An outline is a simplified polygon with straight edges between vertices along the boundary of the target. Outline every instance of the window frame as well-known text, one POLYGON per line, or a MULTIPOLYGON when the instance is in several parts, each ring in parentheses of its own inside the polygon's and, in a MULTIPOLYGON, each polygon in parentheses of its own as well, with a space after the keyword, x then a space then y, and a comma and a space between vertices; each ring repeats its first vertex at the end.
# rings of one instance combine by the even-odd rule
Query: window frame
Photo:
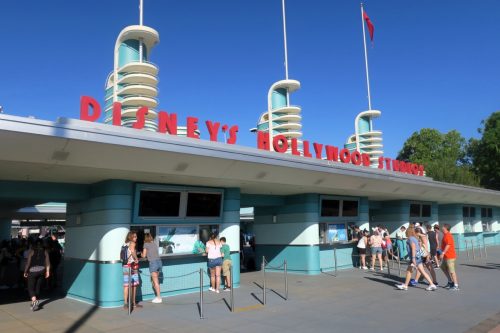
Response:
MULTIPOLYGON (((319 211, 319 215, 320 219, 358 219, 360 215, 360 198, 337 197, 329 196, 320 196, 319 211), (323 201, 327 200, 332 201, 339 201, 339 216, 331 215, 322 215, 323 205, 323 201), (348 201, 357 202, 356 215, 352 215, 344 216, 344 201, 348 201)), ((353 222, 352 220, 348 222, 353 222)))
MULTIPOLYGON (((219 233, 221 224, 219 223, 209 224, 203 223, 199 224, 192 223, 188 224, 159 224, 137 225, 131 225, 130 228, 131 231, 138 231, 135 229, 154 229, 154 235, 155 233, 154 242, 159 248, 159 232, 161 227, 165 227, 169 228, 176 227, 185 228, 192 227, 196 228, 196 238, 195 242, 200 240, 200 232, 202 228, 207 227, 212 232, 214 226, 217 231, 215 232, 219 233)), ((195 255, 192 250, 188 252, 176 253, 159 254, 160 258, 191 255, 195 255)), ((138 240, 138 241, 144 242, 144 240, 138 240)), ((207 243, 202 241, 205 245, 207 243)))
POLYGON ((224 207, 224 190, 216 188, 191 187, 187 186, 175 186, 151 184, 136 184, 134 202, 132 224, 150 224, 173 223, 185 223, 190 224, 195 223, 199 223, 204 225, 209 224, 219 224, 222 222, 224 207), (140 196, 142 191, 155 191, 176 192, 180 192, 179 215, 177 216, 140 216, 139 214, 140 196), (220 195, 220 204, 218 216, 187 216, 188 196, 189 193, 212 194, 216 194, 220 195))
POLYGON ((318 223, 319 239, 319 244, 321 245, 330 244, 347 243, 351 241, 349 238, 349 222, 339 221, 330 221, 326 222, 327 221, 318 223), (344 226, 343 230, 345 230, 345 240, 329 241, 328 240, 328 236, 329 226, 331 225, 342 225, 344 226), (324 237, 322 240, 322 230, 324 233, 324 237))
POLYGON ((409 204, 409 217, 410 221, 414 221, 421 222, 423 219, 426 222, 432 219, 432 203, 424 202, 411 201, 409 204), (417 216, 413 215, 412 217, 411 212, 411 206, 416 204, 419 208, 419 215, 417 216), (424 206, 429 206, 429 214, 428 216, 424 216, 424 206))

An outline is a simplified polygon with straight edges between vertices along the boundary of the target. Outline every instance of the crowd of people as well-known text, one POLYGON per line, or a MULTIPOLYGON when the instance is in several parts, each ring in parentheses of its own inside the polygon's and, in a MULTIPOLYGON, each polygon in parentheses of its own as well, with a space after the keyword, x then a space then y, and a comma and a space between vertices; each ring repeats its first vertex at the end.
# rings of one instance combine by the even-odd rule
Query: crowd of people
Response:
MULTIPOLYGON (((151 280, 155 296, 151 303, 162 303, 159 276, 162 272, 162 261, 159 255, 159 249, 150 233, 145 233, 143 251, 139 254, 137 251, 137 232, 131 231, 126 236, 125 243, 122 247, 120 255, 122 261, 123 271, 123 281, 124 309, 133 308, 142 308, 143 306, 136 301, 136 291, 140 283, 139 274, 139 256, 148 261, 151 280), (130 298, 131 305, 128 303, 130 298)), ((210 276, 210 286, 209 290, 216 293, 220 293, 221 281, 221 272, 224 277, 224 285, 223 290, 227 291, 231 291, 231 271, 232 263, 230 253, 230 248, 226 241, 225 237, 218 238, 216 234, 212 233, 206 244, 200 241, 196 242, 192 253, 206 255, 207 257, 207 264, 210 276)))
POLYGON ((63 249, 59 242, 56 233, 51 233, 45 237, 40 237, 36 235, 26 238, 22 236, 8 240, 2 240, 0 248, 0 289, 19 289, 20 292, 27 291, 31 300, 31 309, 36 312, 39 308, 39 299, 42 288, 49 291, 57 288, 59 283, 58 278, 58 269, 62 259, 63 253, 63 249))
POLYGON ((384 265, 388 265, 388 260, 394 257, 393 247, 388 228, 380 225, 373 229, 371 236, 368 230, 360 231, 359 226, 354 226, 353 236, 352 241, 358 244, 356 246, 360 259, 360 263, 359 268, 365 270, 370 269, 370 270, 374 271, 376 262, 378 259, 379 269, 383 271, 384 265), (371 256, 370 267, 368 269, 367 261, 366 262, 367 253, 371 256))
MULTIPOLYGON (((408 228, 403 226, 397 230, 395 248, 387 227, 380 225, 372 229, 371 235, 367 229, 361 231, 358 226, 353 226, 352 239, 356 246, 360 261, 359 268, 374 271, 377 263, 380 270, 389 264, 389 259, 409 260, 404 283, 395 285, 399 290, 408 290, 408 286, 417 286, 422 276, 427 282, 429 291, 436 290, 438 285, 436 270, 440 268, 448 280, 446 289, 459 290, 458 281, 455 266, 456 255, 454 241, 448 224, 430 226, 410 223, 408 228)), ((47 237, 16 238, 2 241, 0 249, 0 289, 21 288, 28 290, 32 311, 38 310, 40 293, 43 286, 47 289, 53 289, 58 286, 57 273, 63 254, 63 250, 54 232, 47 237), (8 286, 6 277, 12 267, 17 267, 16 280, 8 286)), ((137 233, 131 230, 127 235, 120 255, 123 267, 123 282, 124 308, 129 309, 128 299, 130 295, 131 308, 142 308, 136 301, 136 291, 139 284, 139 258, 141 257, 148 261, 151 280, 155 296, 152 303, 162 303, 159 277, 162 272, 162 263, 158 247, 151 234, 145 233, 143 252, 137 252, 137 233)), ((205 255, 210 276, 210 291, 220 293, 221 277, 225 277, 223 290, 231 290, 231 263, 230 249, 225 237, 219 237, 213 232, 206 243, 196 242, 192 253, 205 255)))
POLYGON ((450 232, 450 224, 445 224, 441 227, 437 225, 432 226, 428 224, 424 226, 419 223, 410 223, 409 227, 402 226, 396 232, 396 254, 393 246, 389 231, 386 227, 380 225, 372 229, 372 234, 366 229, 362 231, 355 225, 353 229, 353 240, 357 245, 357 250, 360 260, 359 269, 374 270, 377 262, 381 271, 390 259, 409 260, 404 283, 395 285, 399 290, 408 290, 408 286, 417 286, 422 276, 428 283, 426 290, 431 291, 436 290, 438 285, 436 269, 441 269, 448 281, 444 288, 459 291, 458 281, 455 266, 456 254, 454 240, 450 232), (371 261, 367 263, 367 255, 371 256, 371 261))

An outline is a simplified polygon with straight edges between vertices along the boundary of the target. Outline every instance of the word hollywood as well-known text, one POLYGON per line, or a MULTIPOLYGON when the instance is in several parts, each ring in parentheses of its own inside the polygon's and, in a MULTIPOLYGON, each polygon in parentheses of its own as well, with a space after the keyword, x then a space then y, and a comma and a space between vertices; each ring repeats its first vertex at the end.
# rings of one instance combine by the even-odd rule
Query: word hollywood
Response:
MULTIPOLYGON (((316 142, 312 144, 315 158, 319 159, 323 159, 323 151, 327 160, 335 162, 339 161, 342 163, 350 163, 358 166, 362 165, 368 168, 371 164, 370 157, 368 154, 357 151, 352 152, 345 148, 339 150, 337 146, 324 145, 316 142)), ((312 155, 309 141, 304 140, 302 144, 302 153, 298 148, 298 142, 296 138, 292 138, 289 142, 284 135, 277 135, 273 137, 272 144, 274 151, 281 153, 289 151, 294 155, 312 158, 312 155)), ((379 164, 377 168, 421 176, 424 176, 424 166, 408 162, 405 162, 381 156, 378 160, 379 164)), ((258 149, 270 150, 269 134, 265 132, 258 131, 258 149)))
MULTIPOLYGON (((313 152, 316 159, 325 159, 329 161, 338 162, 360 166, 370 167, 371 163, 370 158, 368 154, 357 151, 352 152, 345 148, 339 150, 337 146, 325 145, 314 142, 311 149, 310 142, 305 140, 302 143, 302 151, 298 147, 298 141, 295 137, 289 140, 284 135, 275 135, 270 143, 269 133, 259 131, 257 137, 257 149, 268 150, 272 147, 275 152, 284 153, 290 151, 292 155, 301 156, 309 158, 313 158, 313 152), (324 153, 327 158, 322 158, 324 153)), ((420 176, 424 176, 424 166, 408 162, 405 162, 381 156, 378 160, 379 164, 377 168, 398 172, 416 175, 420 176)), ((93 122, 97 121, 101 115, 101 108, 98 102, 94 98, 87 96, 82 96, 80 107, 80 119, 93 122)), ((238 126, 234 125, 230 127, 226 125, 221 126, 220 122, 213 122, 208 119, 205 123, 210 137, 210 141, 216 141, 220 130, 225 133, 228 132, 229 136, 226 143, 231 144, 235 144, 237 139, 238 126)), ((174 113, 168 113, 161 110, 158 114, 158 132, 173 135, 177 135, 177 115, 174 113)), ((200 139, 199 135, 198 118, 194 117, 187 117, 186 136, 190 138, 200 139)), ((147 107, 140 107, 136 113, 136 120, 132 127, 138 129, 144 128, 147 115, 149 111, 147 107)), ((112 124, 115 126, 122 126, 122 104, 114 101, 112 111, 112 124)))
MULTIPOLYGON (((101 115, 101 108, 99 104, 94 98, 87 96, 82 96, 80 106, 80 119, 93 122, 97 121, 101 115)), ((225 125, 221 126, 220 122, 213 122, 208 119, 205 123, 210 137, 210 141, 217 141, 219 130, 229 133, 226 144, 235 144, 237 139, 238 126, 231 126, 225 125)), ((171 135, 177 135, 177 115, 174 113, 168 113, 161 110, 158 114, 158 133, 167 133, 171 135)), ((198 123, 199 119, 195 117, 187 117, 186 132, 187 137, 198 139, 200 138, 197 132, 199 130, 198 123)), ((148 107, 141 107, 137 110, 136 117, 136 121, 132 127, 138 129, 143 129, 145 125, 146 117, 148 113, 148 107)), ((121 116, 122 106, 120 102, 114 102, 112 112, 112 124, 116 126, 122 126, 122 121, 121 116)))

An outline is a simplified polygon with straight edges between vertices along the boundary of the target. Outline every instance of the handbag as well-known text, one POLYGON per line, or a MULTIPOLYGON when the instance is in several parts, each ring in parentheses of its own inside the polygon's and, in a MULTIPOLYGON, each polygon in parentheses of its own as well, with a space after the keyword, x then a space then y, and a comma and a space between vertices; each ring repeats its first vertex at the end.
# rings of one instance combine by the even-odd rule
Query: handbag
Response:
POLYGON ((429 254, 425 248, 421 246, 417 252, 417 257, 424 258, 426 258, 429 254))

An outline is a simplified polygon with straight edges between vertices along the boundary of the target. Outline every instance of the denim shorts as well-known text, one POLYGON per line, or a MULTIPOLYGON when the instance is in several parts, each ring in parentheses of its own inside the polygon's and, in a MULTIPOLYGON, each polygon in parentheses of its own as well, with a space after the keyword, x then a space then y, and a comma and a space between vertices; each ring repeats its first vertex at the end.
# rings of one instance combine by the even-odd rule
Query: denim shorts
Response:
POLYGON ((149 272, 151 273, 156 272, 160 272, 162 269, 162 262, 160 259, 156 259, 154 260, 149 262, 149 272))
POLYGON ((382 247, 372 247, 371 250, 371 254, 373 255, 378 254, 382 254, 382 247))
POLYGON ((217 266, 222 266, 223 261, 221 256, 218 258, 212 259, 208 259, 208 268, 213 268, 217 266))

